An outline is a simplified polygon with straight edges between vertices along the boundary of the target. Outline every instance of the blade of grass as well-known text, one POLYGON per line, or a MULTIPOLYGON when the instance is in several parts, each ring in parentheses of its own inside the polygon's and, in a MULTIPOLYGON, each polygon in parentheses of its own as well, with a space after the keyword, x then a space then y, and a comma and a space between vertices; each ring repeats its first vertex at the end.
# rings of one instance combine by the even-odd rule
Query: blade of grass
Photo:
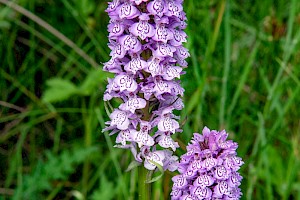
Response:
POLYGON ((270 110, 270 105, 275 92, 275 91, 279 85, 284 69, 293 51, 294 47, 291 42, 292 36, 293 26, 295 18, 296 10, 297 7, 296 6, 297 0, 292 0, 290 6, 289 18, 288 20, 287 35, 285 41, 283 56, 283 62, 282 62, 284 67, 279 68, 274 81, 272 85, 271 89, 268 94, 267 99, 268 100, 264 108, 264 116, 265 118, 268 114, 270 110))
MULTIPOLYGON (((204 91, 202 88, 206 86, 205 82, 207 82, 203 79, 206 77, 207 68, 208 64, 211 60, 211 57, 215 49, 216 44, 220 30, 220 28, 224 13, 226 0, 222 0, 219 5, 219 10, 216 22, 215 22, 213 34, 211 38, 209 40, 208 45, 205 52, 204 60, 200 66, 200 68, 202 72, 202 76, 203 78, 197 78, 199 88, 197 89, 196 93, 193 94, 193 99, 198 101, 193 101, 195 102, 199 102, 200 98, 201 100, 201 95, 205 95, 199 91, 204 91)), ((188 109, 188 112, 193 110, 197 105, 201 106, 197 103, 196 104, 190 105, 188 109)), ((194 68, 196 74, 200 70, 195 69, 194 68)), ((196 64, 196 60, 192 60, 194 65, 195 62, 196 64)), ((200 108, 196 108, 198 109, 202 110, 200 108)))
MULTIPOLYGON (((87 27, 86 23, 83 22, 82 17, 81 17, 79 12, 67 1, 66 0, 62 0, 63 3, 68 10, 84 31, 85 34, 89 37, 96 48, 100 54, 105 55, 109 55, 105 52, 105 48, 100 48, 102 47, 102 43, 99 43, 96 39, 94 33, 87 27)), ((101 32, 97 34, 102 34, 102 32, 101 32)), ((107 59, 109 58, 104 58, 107 59)))
POLYGON ((224 29, 225 35, 224 48, 224 61, 225 61, 223 74, 222 81, 221 98, 220 103, 219 122, 219 126, 222 130, 224 126, 226 127, 224 123, 225 111, 226 103, 228 78, 230 69, 230 65, 231 47, 231 38, 230 13, 230 0, 228 0, 226 4, 226 8, 224 20, 224 29))
POLYGON ((245 66, 238 83, 238 85, 236 89, 230 104, 227 115, 228 119, 228 122, 230 122, 231 117, 237 103, 238 98, 240 97, 241 93, 242 90, 245 85, 247 79, 252 66, 255 60, 255 58, 257 54, 258 48, 260 44, 258 41, 254 46, 254 47, 249 57, 248 61, 245 66))
POLYGON ((47 30, 56 37, 62 41, 71 48, 80 56, 89 63, 92 67, 97 68, 98 66, 98 64, 80 48, 72 41, 56 29, 52 26, 42 19, 35 15, 31 12, 27 10, 22 7, 11 1, 5 0, 0 0, 0 4, 1 3, 11 8, 27 17, 35 22, 47 30))
POLYGON ((266 191, 266 192, 268 199, 274 199, 273 195, 273 191, 272 187, 270 170, 269 157, 271 155, 268 155, 267 139, 265 127, 265 123, 264 118, 262 113, 258 113, 259 125, 258 129, 258 133, 261 139, 261 150, 259 153, 259 155, 262 160, 263 166, 259 169, 264 171, 261 173, 264 175, 266 184, 265 183, 266 191))
POLYGON ((63 44, 62 46, 61 42, 57 43, 54 42, 50 39, 44 35, 28 25, 21 21, 17 20, 10 19, 11 21, 15 23, 19 26, 33 34, 40 39, 46 43, 54 49, 50 49, 48 55, 44 55, 46 56, 42 59, 40 61, 36 66, 39 67, 46 61, 51 54, 51 52, 55 50, 56 51, 58 52, 66 58, 68 58, 81 69, 82 72, 88 73, 89 71, 82 63, 78 61, 78 59, 73 56, 70 56, 68 52, 62 48, 63 44))

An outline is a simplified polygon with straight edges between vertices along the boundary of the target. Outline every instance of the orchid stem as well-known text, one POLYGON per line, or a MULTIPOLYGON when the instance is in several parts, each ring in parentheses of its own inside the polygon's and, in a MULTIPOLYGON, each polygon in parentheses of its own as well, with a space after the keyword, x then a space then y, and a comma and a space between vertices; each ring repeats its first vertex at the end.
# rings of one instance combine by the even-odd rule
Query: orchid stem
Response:
POLYGON ((138 193, 139 198, 137 199, 142 200, 150 200, 151 198, 151 183, 146 183, 147 179, 148 170, 143 166, 139 166, 141 167, 138 167, 138 175, 139 173, 138 181, 139 195, 138 193))

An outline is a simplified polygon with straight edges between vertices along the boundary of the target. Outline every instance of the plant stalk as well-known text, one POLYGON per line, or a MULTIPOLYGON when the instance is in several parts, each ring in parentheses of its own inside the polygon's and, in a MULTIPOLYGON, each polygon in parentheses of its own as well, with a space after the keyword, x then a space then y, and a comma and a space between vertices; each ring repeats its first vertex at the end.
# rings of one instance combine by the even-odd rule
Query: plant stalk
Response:
POLYGON ((151 183, 146 183, 148 176, 147 178, 148 170, 143 166, 139 166, 138 169, 138 176, 139 174, 138 181, 138 188, 139 192, 138 197, 139 200, 150 200, 151 198, 151 183))

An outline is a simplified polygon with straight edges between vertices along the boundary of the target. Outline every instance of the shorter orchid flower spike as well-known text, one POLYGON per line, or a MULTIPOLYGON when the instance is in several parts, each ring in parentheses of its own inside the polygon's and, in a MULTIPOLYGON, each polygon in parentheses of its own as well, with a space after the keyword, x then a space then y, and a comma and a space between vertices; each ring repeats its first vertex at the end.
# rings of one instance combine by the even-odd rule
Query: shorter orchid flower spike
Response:
POLYGON ((187 147, 187 153, 183 154, 178 165, 178 171, 181 173, 172 178, 173 184, 171 195, 171 200, 185 200, 190 199, 194 200, 211 199, 239 199, 242 195, 239 185, 241 184, 242 177, 237 171, 243 163, 242 159, 237 156, 236 150, 238 146, 234 141, 227 140, 228 134, 224 131, 219 132, 214 130, 211 130, 206 127, 202 130, 202 134, 196 133, 187 147))

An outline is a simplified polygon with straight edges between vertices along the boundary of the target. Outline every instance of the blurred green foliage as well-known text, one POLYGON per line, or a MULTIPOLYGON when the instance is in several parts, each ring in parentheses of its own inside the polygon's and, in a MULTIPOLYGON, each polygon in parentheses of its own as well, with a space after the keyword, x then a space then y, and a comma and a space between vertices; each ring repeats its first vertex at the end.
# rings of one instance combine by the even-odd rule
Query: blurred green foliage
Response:
MULTIPOLYGON (((106 78, 112 75, 101 71, 101 64, 109 59, 109 52, 106 27, 109 19, 104 11, 107 5, 107 1, 81 0, 30 0, 0 1, 0 130, 0 199, 137 199, 137 170, 125 171, 132 160, 131 152, 114 148, 114 138, 100 132, 108 118, 105 111, 102 97, 107 83, 106 78)), ((176 136, 180 144, 187 144, 193 132, 200 132, 205 125, 213 129, 226 129, 232 139, 239 143, 238 155, 246 162, 240 171, 244 178, 242 183, 243 199, 300 199, 300 114, 299 110, 300 98, 300 2, 296 0, 284 1, 212 0, 192 1, 185 1, 185 9, 188 19, 188 42, 186 46, 190 51, 189 66, 186 70, 187 74, 181 77, 182 85, 186 89, 184 100, 186 107, 181 113, 184 131, 176 136)), ((167 199, 171 188, 170 173, 165 173, 161 179, 154 183, 153 199, 167 199)), ((181 155, 184 150, 179 150, 176 155, 181 155)))

